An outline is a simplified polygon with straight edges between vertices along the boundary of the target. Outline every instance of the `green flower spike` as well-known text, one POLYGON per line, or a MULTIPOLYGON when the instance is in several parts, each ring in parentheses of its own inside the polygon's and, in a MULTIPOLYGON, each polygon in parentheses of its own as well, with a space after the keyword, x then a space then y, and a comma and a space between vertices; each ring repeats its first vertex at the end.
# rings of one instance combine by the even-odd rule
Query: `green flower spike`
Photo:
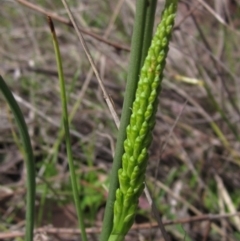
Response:
POLYGON ((132 112, 129 125, 127 128, 127 137, 124 143, 124 150, 125 152, 122 158, 122 168, 118 171, 119 179, 119 187, 116 193, 116 199, 114 205, 114 213, 113 228, 108 241, 122 241, 134 222, 134 219, 138 204, 138 199, 144 188, 145 173, 147 164, 148 154, 148 149, 151 143, 152 135, 151 135, 155 122, 155 115, 158 103, 158 95, 161 89, 161 83, 163 76, 163 72, 168 51, 168 47, 174 23, 178 0, 166 0, 165 7, 162 16, 162 20, 158 27, 153 39, 143 66, 141 70, 140 78, 136 92, 136 97, 132 108, 132 112))

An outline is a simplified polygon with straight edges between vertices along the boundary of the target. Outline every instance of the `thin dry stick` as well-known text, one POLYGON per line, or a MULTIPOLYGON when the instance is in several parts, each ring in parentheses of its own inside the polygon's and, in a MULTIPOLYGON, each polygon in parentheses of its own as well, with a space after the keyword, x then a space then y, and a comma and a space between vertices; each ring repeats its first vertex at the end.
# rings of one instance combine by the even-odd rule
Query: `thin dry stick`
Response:
MULTIPOLYGON (((149 190, 145 182, 145 187, 144 191, 148 201, 152 208, 152 210, 157 221, 159 225, 160 228, 161 226, 161 230, 164 230, 163 224, 160 217, 156 204, 153 201, 152 203, 152 198, 151 198, 149 190)), ((165 142, 162 148, 161 152, 162 154, 164 150, 172 133, 180 118, 187 103, 187 101, 185 101, 184 105, 178 116, 169 133, 168 137, 167 137, 165 142)), ((155 178, 157 177, 161 158, 159 158, 157 165, 156 171, 155 174, 155 178)))
MULTIPOLYGON (((51 18, 56 20, 71 27, 73 27, 72 23, 68 20, 65 18, 60 16, 53 12, 47 10, 37 5, 32 3, 25 0, 14 0, 17 2, 33 10, 43 14, 51 17, 51 18)), ((94 38, 111 46, 117 49, 125 50, 126 51, 130 51, 130 48, 127 46, 121 45, 121 44, 110 41, 92 32, 85 29, 81 28, 78 27, 79 30, 87 35, 88 35, 94 38)))
MULTIPOLYGON (((173 132, 173 131, 178 123, 186 106, 188 102, 186 99, 185 103, 184 103, 182 108, 173 125, 171 128, 167 137, 164 144, 163 145, 161 149, 161 153, 163 153, 166 147, 171 136, 173 132)), ((158 162, 157 170, 158 170, 159 164, 158 162)), ((156 174, 155 177, 157 176, 156 174)))
POLYGON ((119 0, 115 8, 114 7, 114 11, 109 22, 109 24, 105 32, 104 37, 105 38, 109 35, 112 30, 114 23, 116 20, 122 6, 125 0, 119 0))
POLYGON ((170 241, 169 237, 165 229, 164 224, 162 220, 162 218, 159 213, 159 210, 158 210, 156 205, 152 198, 148 187, 145 181, 144 183, 144 192, 147 198, 148 202, 149 203, 153 213, 157 221, 158 226, 160 230, 165 241, 170 241))
MULTIPOLYGON (((177 118, 174 123, 170 131, 168 136, 167 137, 163 146, 161 149, 161 154, 162 154, 169 140, 169 139, 173 133, 173 131, 179 120, 188 102, 188 100, 186 100, 184 104, 182 109, 177 117, 177 118)), ((195 176, 197 176, 199 182, 202 187, 206 186, 205 185, 204 182, 200 178, 197 172, 189 159, 190 158, 186 158, 188 166, 195 176)), ((158 174, 159 166, 160 165, 161 155, 158 161, 156 170, 155 175, 155 180, 158 174)), ((186 152, 182 149, 184 152, 184 153, 186 152)), ((182 146, 180 145, 179 145, 180 147, 182 146)))
POLYGON ((105 88, 102 80, 97 69, 93 60, 92 56, 91 56, 85 41, 83 37, 81 32, 79 30, 75 20, 67 3, 65 0, 62 0, 62 2, 64 6, 67 11, 69 17, 73 25, 79 39, 83 47, 85 53, 90 63, 98 81, 101 89, 103 93, 105 100, 111 113, 115 123, 118 128, 119 128, 120 122, 113 105, 105 88))
POLYGON ((207 226, 203 235, 203 237, 202 241, 207 241, 211 230, 211 222, 209 222, 208 221, 207 226))
MULTIPOLYGON (((225 209, 224 202, 223 198, 221 194, 221 185, 218 181, 216 177, 217 174, 215 174, 215 178, 217 185, 218 200, 218 204, 220 212, 220 214, 225 214, 225 209)), ((227 225, 228 227, 226 220, 222 219, 221 222, 221 227, 223 231, 225 234, 226 236, 227 232, 227 225)), ((224 238, 220 241, 227 241, 224 236, 224 238)))
POLYGON ((174 29, 176 29, 180 28, 180 27, 190 15, 192 15, 197 8, 199 7, 200 3, 197 4, 187 12, 185 16, 175 25, 174 29))
MULTIPOLYGON (((236 211, 236 208, 228 192, 225 187, 223 182, 219 175, 215 174, 215 179, 218 185, 220 195, 221 195, 224 202, 227 208, 230 212, 236 211)), ((233 223, 235 227, 239 232, 240 230, 240 218, 237 216, 233 218, 233 223)))
MULTIPOLYGON (((224 214, 213 214, 201 215, 174 220, 167 220, 162 223, 166 226, 169 225, 183 224, 206 221, 211 221, 229 218, 240 215, 240 211, 236 213, 224 214)), ((46 227, 42 227, 35 230, 35 233, 45 233, 49 234, 66 235, 78 235, 82 232, 79 229, 63 228, 46 227)), ((13 232, 8 232, 0 233, 0 239, 7 239, 19 237, 23 237, 24 236, 24 232, 12 231, 13 232)), ((157 228, 159 224, 155 223, 143 223, 141 224, 137 224, 132 226, 131 230, 140 230, 153 228, 157 228)), ((101 232, 101 228, 87 228, 86 232, 89 234, 96 234, 101 232)))
POLYGON ((27 9, 19 8, 20 12, 20 13, 22 16, 23 21, 27 31, 26 30, 26 35, 28 36, 32 43, 33 49, 34 47, 35 53, 36 55, 41 58, 42 54, 41 56, 41 51, 38 43, 39 43, 36 39, 36 35, 35 31, 37 31, 33 28, 32 28, 29 22, 29 18, 28 20, 27 15, 27 14, 23 11, 27 9))
POLYGON ((206 189, 206 185, 198 173, 198 172, 193 164, 186 151, 182 145, 178 137, 174 134, 173 133, 173 138, 176 144, 180 149, 184 157, 183 159, 183 163, 187 166, 188 166, 189 169, 195 177, 197 177, 198 182, 201 188, 202 188, 206 189))
MULTIPOLYGON (((47 116, 47 115, 36 108, 26 101, 21 97, 14 93, 13 92, 14 97, 17 101, 19 103, 26 107, 28 109, 32 111, 45 120, 54 126, 59 127, 62 125, 51 118, 47 116)), ((75 136, 81 139, 81 140, 85 140, 86 138, 80 133, 74 130, 70 130, 70 133, 75 136)))
MULTIPOLYGON (((182 197, 177 195, 168 187, 159 181, 155 180, 152 177, 151 180, 155 181, 157 185, 174 198, 183 204, 187 207, 193 212, 198 215, 202 215, 200 216, 204 215, 195 207, 183 198, 182 197)), ((219 226, 218 227, 215 223, 211 223, 211 227, 215 229, 217 232, 223 236, 224 236, 224 233, 219 226)), ((233 241, 234 240, 229 237, 229 240, 233 241)))
POLYGON ((227 25, 224 19, 210 7, 207 3, 202 0, 197 0, 203 7, 217 19, 221 24, 226 25, 227 25))
POLYGON ((206 3, 205 1, 201 0, 197 0, 206 10, 216 18, 216 20, 228 28, 232 31, 233 31, 237 34, 239 35, 240 33, 239 31, 236 31, 236 29, 234 29, 231 25, 227 24, 225 20, 206 3))
MULTIPOLYGON (((112 28, 121 8, 122 4, 123 4, 124 0, 119 0, 116 8, 115 8, 110 20, 107 28, 103 36, 105 38, 107 38, 111 32, 112 28)), ((90 82, 92 78, 93 72, 93 68, 90 68, 87 75, 86 80, 84 83, 82 88, 79 94, 78 101, 79 101, 84 98, 83 97, 90 82)), ((72 112, 70 116, 70 119, 72 119, 75 114, 75 113, 79 107, 78 103, 77 105, 74 106, 72 112)), ((96 56, 96 62, 98 62, 101 57, 101 54, 100 54, 96 56)), ((111 140, 110 143, 113 156, 114 154, 114 145, 111 144, 111 140)))
MULTIPOLYGON (((218 75, 220 79, 225 90, 228 95, 228 98, 234 109, 239 116, 240 116, 240 111, 238 107, 235 103, 229 90, 228 87, 223 79, 222 77, 221 79, 221 69, 219 65, 218 66, 218 61, 215 61, 215 57, 214 59, 212 55, 210 55, 210 57, 213 62, 214 66, 217 71, 217 77, 218 75)), ((192 18, 198 30, 203 41, 203 43, 208 51, 211 53, 214 52, 211 49, 211 48, 200 27, 197 20, 196 19, 194 15, 192 15, 192 18)))

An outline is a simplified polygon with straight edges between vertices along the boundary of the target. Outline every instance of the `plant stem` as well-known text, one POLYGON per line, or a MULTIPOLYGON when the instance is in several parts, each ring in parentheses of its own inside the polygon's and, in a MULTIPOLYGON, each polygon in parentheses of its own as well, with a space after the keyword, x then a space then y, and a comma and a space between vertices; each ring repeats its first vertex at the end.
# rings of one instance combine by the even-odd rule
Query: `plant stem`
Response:
POLYGON ((87 241, 87 237, 86 233, 85 228, 82 211, 81 209, 79 197, 79 193, 77 181, 73 159, 70 136, 69 125, 68 115, 67 104, 67 98, 66 94, 64 77, 61 58, 59 47, 53 23, 50 17, 48 17, 48 20, 52 35, 53 42, 56 58, 58 70, 58 74, 61 93, 61 99, 63 114, 63 124, 65 132, 66 144, 68 161, 69 165, 71 180, 72 187, 73 191, 74 200, 77 212, 77 215, 81 232, 82 240, 87 241))
POLYGON ((135 98, 135 94, 139 77, 140 70, 141 68, 142 50, 144 35, 144 30, 147 11, 147 0, 138 0, 136 4, 136 14, 134 24, 132 40, 131 45, 131 51, 129 67, 125 94, 124 101, 121 118, 120 126, 118 134, 115 154, 110 179, 110 184, 108 197, 104 216, 102 233, 101 234, 100 241, 107 241, 112 230, 113 222, 113 207, 115 199, 115 193, 117 189, 119 184, 118 179, 118 171, 121 166, 121 159, 124 151, 123 147, 123 143, 126 137, 126 128, 129 123, 131 111, 132 104, 135 98))
POLYGON ((149 0, 147 7, 146 17, 145 21, 144 34, 142 50, 141 61, 141 68, 147 55, 151 42, 153 33, 153 29, 154 25, 155 15, 157 0, 149 0))
POLYGON ((34 218, 35 214, 34 215, 35 203, 35 185, 36 187, 35 178, 35 165, 33 152, 27 126, 24 119, 23 115, 15 99, 2 77, 0 75, 0 88, 12 111, 16 121, 22 141, 23 146, 24 150, 24 157, 26 161, 27 175, 27 195, 26 218, 25 241, 33 241, 34 218))

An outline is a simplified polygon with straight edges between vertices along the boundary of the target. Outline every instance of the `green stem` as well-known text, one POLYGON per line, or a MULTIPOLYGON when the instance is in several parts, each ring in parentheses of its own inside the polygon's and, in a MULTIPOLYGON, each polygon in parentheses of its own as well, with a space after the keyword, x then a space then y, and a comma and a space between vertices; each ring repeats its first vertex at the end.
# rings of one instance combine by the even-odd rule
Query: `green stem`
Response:
POLYGON ((22 141, 26 161, 27 175, 27 196, 26 217, 26 221, 25 240, 28 241, 32 241, 33 239, 34 220, 35 196, 35 189, 36 185, 35 180, 35 165, 33 152, 27 126, 24 120, 24 119, 23 115, 15 99, 2 77, 0 75, 0 88, 14 115, 19 131, 22 141))
POLYGON ((113 222, 113 207, 115 199, 115 193, 117 189, 119 184, 118 179, 118 171, 121 166, 121 159, 124 151, 123 147, 123 143, 126 137, 126 128, 128 125, 131 113, 131 107, 134 100, 141 67, 142 51, 144 33, 144 29, 147 10, 147 0, 137 0, 136 7, 136 13, 133 31, 131 46, 131 51, 129 67, 127 81, 126 90, 124 98, 124 102, 122 112, 120 126, 118 134, 115 154, 110 179, 110 184, 108 197, 104 216, 102 233, 101 234, 100 241, 107 241, 112 230, 113 222))
POLYGON ((81 232, 82 240, 87 241, 87 237, 83 218, 83 214, 81 209, 79 197, 79 193, 77 181, 74 164, 73 162, 73 158, 71 146, 71 141, 69 127, 68 113, 67 106, 67 99, 66 94, 64 77, 61 58, 59 47, 53 23, 50 17, 48 17, 50 29, 51 29, 52 36, 53 42, 56 58, 58 70, 58 74, 61 93, 61 101, 63 113, 63 124, 65 132, 66 144, 68 161, 69 165, 71 180, 72 187, 73 191, 74 200, 77 212, 77 215, 81 232))
POLYGON ((149 0, 147 5, 147 9, 145 22, 144 33, 143 43, 142 50, 141 63, 141 68, 148 53, 148 50, 150 46, 152 38, 153 32, 154 22, 155 18, 155 14, 157 2, 157 0, 149 0))

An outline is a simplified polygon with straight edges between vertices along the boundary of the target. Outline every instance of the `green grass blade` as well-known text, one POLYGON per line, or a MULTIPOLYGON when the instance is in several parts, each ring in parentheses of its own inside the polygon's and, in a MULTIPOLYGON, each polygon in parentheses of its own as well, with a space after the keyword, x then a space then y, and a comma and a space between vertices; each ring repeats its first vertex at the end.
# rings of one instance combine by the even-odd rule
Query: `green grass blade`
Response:
POLYGON ((157 0, 149 0, 147 7, 145 23, 144 32, 143 42, 141 60, 141 68, 143 65, 144 61, 146 57, 151 43, 153 32, 154 22, 155 18, 155 14, 157 2, 157 0))
MULTIPOLYGON (((45 163, 44 161, 44 165, 48 166, 50 162, 52 162, 56 163, 58 152, 60 145, 61 144, 65 133, 64 128, 61 124, 60 129, 58 132, 58 136, 55 141, 52 148, 47 157, 45 163)), ((41 197, 38 213, 37 220, 37 226, 39 226, 41 224, 42 220, 44 207, 46 199, 46 195, 47 195, 49 189, 49 185, 45 184, 43 195, 41 197)), ((77 80, 80 74, 80 70, 77 70, 72 80, 71 85, 68 90, 67 93, 67 101, 69 100, 70 96, 71 93, 75 86, 77 80)), ((81 103, 81 98, 77 100, 77 101, 74 105, 72 110, 69 116, 69 122, 71 125, 71 122, 73 118, 76 113, 78 108, 81 103)))
POLYGON ((81 230, 81 234, 83 241, 87 241, 87 237, 83 218, 83 214, 81 209, 79 197, 79 193, 77 181, 74 164, 73 162, 73 158, 71 146, 71 140, 70 136, 69 123, 67 105, 67 98, 66 94, 64 77, 62 63, 59 46, 58 44, 57 37, 55 32, 53 23, 50 17, 48 17, 49 24, 51 31, 52 37, 55 53, 57 64, 59 81, 61 93, 61 101, 63 113, 63 124, 65 132, 66 144, 68 161, 69 165, 71 180, 75 205, 76 207, 80 230, 81 230))
POLYGON ((27 197, 26 216, 26 220, 25 241, 33 241, 33 236, 35 209, 35 186, 36 188, 35 179, 35 165, 33 152, 29 135, 26 123, 25 123, 23 115, 15 99, 7 85, 0 75, 0 88, 4 96, 12 111, 16 121, 19 131, 21 138, 24 151, 24 157, 26 161, 27 175, 27 197))

